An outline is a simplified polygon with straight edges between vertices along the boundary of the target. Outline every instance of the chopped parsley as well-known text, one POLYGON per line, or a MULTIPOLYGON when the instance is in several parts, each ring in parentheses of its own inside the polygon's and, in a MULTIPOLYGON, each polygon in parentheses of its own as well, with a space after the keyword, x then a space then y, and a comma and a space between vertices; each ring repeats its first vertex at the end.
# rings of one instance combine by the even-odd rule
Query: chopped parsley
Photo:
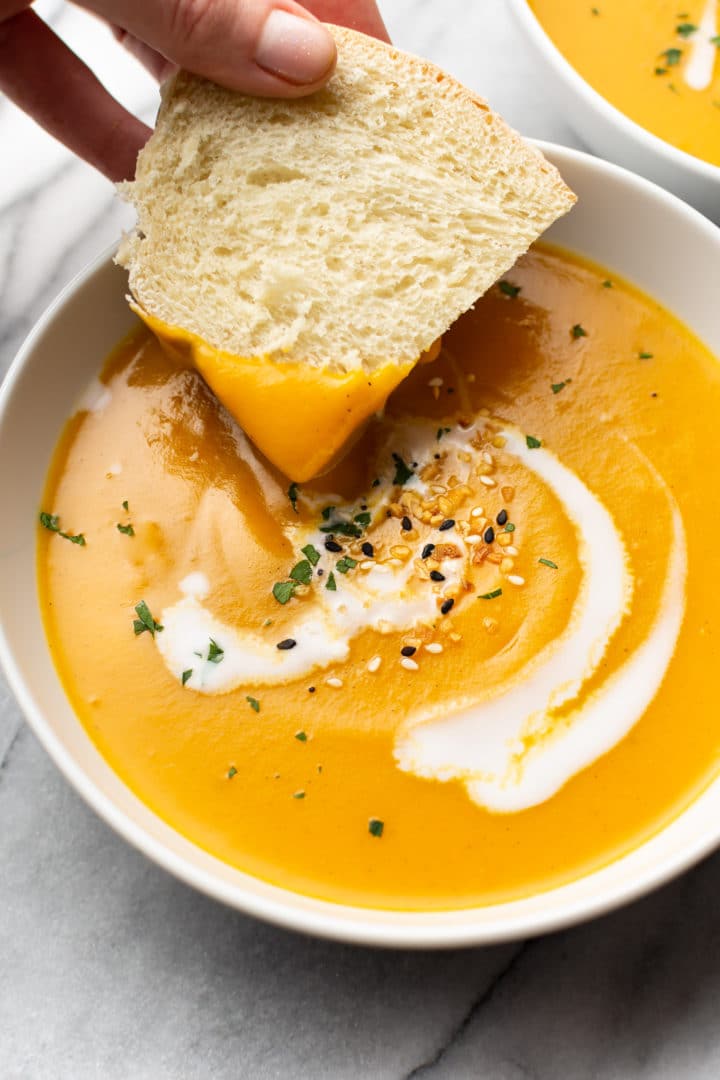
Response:
POLYGON ((193 669, 188 669, 183 671, 181 677, 181 683, 184 687, 191 677, 193 673, 193 669))
POLYGON ((485 600, 491 600, 497 598, 502 595, 502 588, 499 588, 485 594, 482 594, 477 598, 485 600))
POLYGON ((501 280, 498 285, 499 290, 506 296, 512 299, 516 298, 521 291, 521 287, 511 284, 509 281, 501 280))
POLYGON ((312 544, 308 544, 301 549, 303 553, 312 566, 316 566, 320 559, 320 554, 312 544))
POLYGON ((208 662, 216 664, 220 663, 224 658, 224 649, 212 638, 210 638, 207 658, 208 662))
POLYGON ((127 499, 122 502, 122 506, 125 511, 129 511, 129 503, 127 499))
POLYGON ((331 591, 337 591, 337 586, 335 577, 333 572, 330 572, 327 580, 325 586, 326 590, 331 591))
POLYGON ((528 449, 533 449, 540 448, 542 444, 541 440, 536 437, 531 435, 526 435, 526 444, 528 449))
POLYGON ((336 568, 339 573, 346 574, 351 569, 352 569, 357 565, 357 561, 349 556, 343 556, 336 564, 336 568))
POLYGON ((298 514, 297 503, 299 491, 297 482, 292 482, 289 487, 287 494, 290 502, 295 513, 298 514))
POLYGON ((294 581, 276 582, 272 590, 273 596, 280 604, 284 605, 288 603, 290 599, 294 596, 297 585, 294 581))
POLYGON ((642 351, 638 353, 638 358, 642 360, 646 360, 654 358, 654 354, 649 352, 642 351))
POLYGON ((118 523, 116 527, 121 534, 127 535, 131 537, 135 536, 135 532, 132 524, 123 525, 118 523))
POLYGON ((653 73, 657 76, 662 76, 668 73, 668 69, 665 67, 656 66, 653 73))
POLYGON ((328 521, 332 512, 337 508, 332 505, 327 505, 321 512, 321 516, 323 520, 328 521))
POLYGON ((227 776, 228 779, 232 779, 237 773, 237 770, 235 766, 231 766, 228 771, 227 776))
POLYGON ((164 628, 162 625, 155 621, 145 601, 141 600, 134 608, 138 618, 133 621, 134 633, 137 636, 148 630, 153 638, 156 632, 161 632, 164 628))
POLYGON ((374 818, 370 818, 368 822, 368 831, 373 837, 380 838, 382 837, 384 829, 384 822, 380 819, 374 818))
POLYGON ((441 427, 437 429, 436 438, 439 441, 443 436, 451 431, 451 427, 441 427))
POLYGON ((57 533, 60 536, 79 546, 86 546, 86 541, 83 534, 70 534, 61 530, 58 515, 52 515, 45 512, 40 512, 39 519, 41 525, 49 531, 57 533))
POLYGON ((538 558, 538 563, 553 569, 558 569, 558 565, 552 561, 548 559, 544 558, 538 558))
POLYGON ((246 700, 252 709, 258 714, 260 710, 260 704, 258 700, 250 695, 246 695, 246 700))
POLYGON ((666 67, 670 67, 677 66, 680 62, 682 55, 682 49, 675 47, 663 51, 658 55, 663 58, 664 58, 666 67))
POLYGON ((305 731, 301 730, 295 733, 295 739, 301 742, 306 742, 308 737, 305 731))
POLYGON ((582 337, 587 337, 588 333, 587 332, 582 325, 578 323, 572 327, 571 332, 573 339, 576 340, 582 337))
POLYGON ((562 391, 572 380, 569 378, 565 380, 558 383, 551 384, 551 388, 552 392, 556 395, 562 391))
POLYGON ((368 511, 364 511, 359 513, 354 517, 354 521, 360 525, 361 527, 366 528, 370 525, 372 517, 371 513, 368 511))
POLYGON ((607 280, 603 281, 602 286, 605 288, 613 288, 613 283, 611 280, 607 279, 607 280))
POLYGON ((698 31, 698 26, 689 22, 684 22, 676 26, 676 33, 683 38, 687 38, 698 31))
POLYGON ((399 454, 393 452, 392 457, 395 464, 395 472, 393 480, 394 485, 403 486, 414 474, 413 470, 408 466, 399 454))
POLYGON ((514 523, 510 522, 508 522, 505 526, 504 532, 510 533, 514 532, 516 527, 514 523))
POLYGON ((297 563, 290 572, 290 577, 295 583, 306 585, 310 584, 312 579, 312 567, 309 559, 304 559, 297 563))
POLYGON ((320 527, 320 532, 330 534, 328 533, 343 535, 352 538, 359 538, 362 534, 362 528, 353 522, 349 522, 340 520, 336 520, 320 527))
POLYGON ((720 48, 720 35, 718 35, 710 38, 710 43, 714 45, 719 48, 720 48))
POLYGON ((292 796, 294 800, 295 799, 299 800, 304 799, 306 794, 304 790, 299 790, 294 792, 292 796))

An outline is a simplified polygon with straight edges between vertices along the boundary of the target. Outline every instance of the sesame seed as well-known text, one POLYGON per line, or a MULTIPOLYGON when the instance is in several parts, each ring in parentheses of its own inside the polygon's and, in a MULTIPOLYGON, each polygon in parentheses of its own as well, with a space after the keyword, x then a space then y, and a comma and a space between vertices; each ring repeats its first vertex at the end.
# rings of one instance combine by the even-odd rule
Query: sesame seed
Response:
POLYGON ((513 545, 509 545, 505 547, 505 555, 514 557, 519 555, 519 549, 513 545))
POLYGON ((434 377, 428 381, 428 387, 438 387, 443 385, 443 379, 440 377, 434 377))
POLYGON ((443 615, 445 615, 449 613, 454 605, 455 601, 453 598, 448 598, 442 603, 440 610, 443 615))
POLYGON ((438 525, 439 531, 447 531, 455 526, 455 519, 447 518, 438 525))
POLYGON ((367 668, 368 672, 373 673, 377 672, 381 664, 382 659, 379 655, 375 655, 367 664, 367 668))
POLYGON ((492 526, 489 526, 486 530, 483 536, 484 541, 486 544, 490 544, 494 542, 495 538, 495 532, 492 526))
POLYGON ((421 556, 423 560, 428 558, 432 553, 434 551, 435 545, 431 543, 427 543, 423 548, 421 556))
POLYGON ((413 660, 405 656, 400 662, 401 666, 407 670, 411 671, 415 671, 419 670, 419 665, 413 660))
POLYGON ((417 649, 413 646, 408 645, 401 648, 401 655, 405 657, 412 657, 416 653, 417 649))
POLYGON ((440 571, 436 570, 432 570, 430 573, 430 579, 436 582, 441 582, 446 580, 444 575, 440 571))
POLYGON ((317 691, 316 690, 315 686, 311 686, 308 688, 308 692, 310 693, 314 693, 317 691))
POLYGON ((473 545, 477 544, 481 541, 482 537, 478 534, 470 534, 465 537, 467 543, 473 545))
POLYGON ((330 538, 326 540, 324 545, 327 551, 331 552, 336 553, 342 552, 343 549, 342 546, 333 539, 330 538))
POLYGON ((359 569, 366 571, 370 570, 376 567, 376 563, 371 560, 363 560, 359 565, 359 569))
POLYGON ((437 655, 443 652, 443 648, 442 644, 433 642, 426 645, 425 648, 427 652, 437 655))
POLYGON ((290 650, 295 647, 297 643, 295 639, 287 638, 277 643, 277 649, 284 651, 290 650))
POLYGON ((482 458, 485 463, 489 465, 494 465, 494 460, 492 456, 489 452, 485 451, 482 455, 482 458))
POLYGON ((497 516, 496 519, 497 524, 501 526, 505 525, 508 519, 508 515, 506 510, 502 509, 497 516))
POLYGON ((374 556, 374 548, 371 543, 366 541, 361 546, 361 551, 366 557, 371 558, 374 556))
POLYGON ((472 509, 470 517, 475 518, 482 517, 484 514, 484 510, 481 506, 477 506, 472 509))
POLYGON ((496 486, 496 481, 492 477, 485 475, 481 475, 479 478, 481 483, 488 487, 492 487, 496 486))
POLYGON ((410 531, 412 528, 412 523, 409 517, 406 514, 402 519, 401 523, 401 527, 403 531, 410 531))
POLYGON ((326 685, 333 688, 342 688, 344 682, 339 678, 335 677, 331 677, 325 680, 326 685))
POLYGON ((525 585, 525 579, 519 575, 509 575, 507 579, 509 583, 519 587, 525 585))

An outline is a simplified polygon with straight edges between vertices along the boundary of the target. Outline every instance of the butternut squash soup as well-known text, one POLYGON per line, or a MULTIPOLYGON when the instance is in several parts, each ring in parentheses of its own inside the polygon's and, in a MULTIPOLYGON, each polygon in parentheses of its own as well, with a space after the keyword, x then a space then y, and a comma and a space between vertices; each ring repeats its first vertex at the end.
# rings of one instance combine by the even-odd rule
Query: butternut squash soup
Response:
POLYGON ((180 832, 219 859, 279 886, 335 902, 400 910, 448 910, 523 897, 579 877, 637 846, 678 814, 715 775, 720 736, 717 720, 719 587, 708 563, 707 543, 720 519, 720 491, 708 476, 720 409, 720 366, 692 334, 657 304, 611 274, 552 248, 539 245, 449 331, 436 363, 416 368, 342 463, 319 481, 291 485, 258 455, 197 374, 169 357, 144 327, 118 346, 64 431, 52 463, 40 515, 38 557, 40 589, 49 644, 67 694, 98 750, 140 799, 180 832))
POLYGON ((684 151, 710 163, 720 166, 720 11, 718 0, 689 0, 681 5, 670 0, 598 0, 597 4, 551 0, 528 0, 531 8, 554 43, 583 78, 609 102, 647 130, 684 151))

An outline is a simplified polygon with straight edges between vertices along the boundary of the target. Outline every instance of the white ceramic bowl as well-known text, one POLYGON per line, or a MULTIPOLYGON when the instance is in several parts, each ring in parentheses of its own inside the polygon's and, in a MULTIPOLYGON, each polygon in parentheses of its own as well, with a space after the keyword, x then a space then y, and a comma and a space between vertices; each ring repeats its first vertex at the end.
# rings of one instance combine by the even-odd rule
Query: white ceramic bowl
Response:
MULTIPOLYGON (((497 942, 536 934, 579 921, 633 899, 684 870, 720 843, 720 777, 668 827, 630 854, 573 883, 516 902, 447 913, 398 913, 334 905, 279 889, 229 867, 193 845, 160 820, 129 791, 99 755, 65 699, 48 650, 38 608, 35 563, 37 513, 48 464, 63 423, 73 411, 82 387, 96 374, 107 352, 134 322, 125 302, 126 277, 105 254, 69 285, 41 319, 18 354, 0 394, 0 507, 0 658, 12 688, 33 729, 61 770, 84 798, 118 832, 162 866, 195 887, 248 913, 306 932, 361 943, 390 946, 437 947, 497 942)), ((551 240, 599 262, 640 286, 684 320, 720 355, 720 321, 715 297, 707 285, 720 268, 720 231, 673 196, 623 170, 582 153, 551 146, 541 146, 579 196, 578 206, 549 232, 551 240)))
POLYGON ((547 86, 567 121, 583 142, 596 153, 653 180, 692 204, 720 225, 720 168, 685 152, 648 131, 611 104, 582 78, 555 45, 535 16, 526 0, 510 0, 510 7, 542 66, 547 86))

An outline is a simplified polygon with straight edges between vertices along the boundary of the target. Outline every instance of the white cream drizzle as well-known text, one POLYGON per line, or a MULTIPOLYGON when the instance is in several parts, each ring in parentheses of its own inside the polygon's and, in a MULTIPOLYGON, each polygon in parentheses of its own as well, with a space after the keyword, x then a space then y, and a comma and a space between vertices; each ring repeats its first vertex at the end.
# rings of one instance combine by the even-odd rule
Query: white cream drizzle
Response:
POLYGON ((706 90, 711 84, 716 61, 720 51, 712 39, 718 35, 718 22, 717 18, 718 0, 708 0, 697 30, 690 39, 690 56, 683 70, 682 76, 687 86, 696 91, 706 90))

